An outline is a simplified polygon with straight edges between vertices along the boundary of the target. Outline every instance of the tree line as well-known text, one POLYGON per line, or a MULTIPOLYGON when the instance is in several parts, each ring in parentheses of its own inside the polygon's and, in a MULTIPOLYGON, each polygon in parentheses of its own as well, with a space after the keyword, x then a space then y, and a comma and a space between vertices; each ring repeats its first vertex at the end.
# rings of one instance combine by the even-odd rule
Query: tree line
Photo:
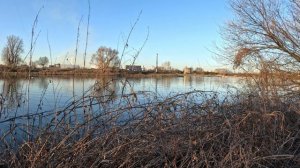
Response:
MULTIPOLYGON (((1 57, 3 62, 5 65, 14 67, 19 65, 21 64, 25 64, 25 61, 22 59, 21 54, 24 53, 24 45, 23 41, 20 37, 13 35, 11 35, 7 37, 7 39, 6 46, 3 48, 1 57)), ((41 57, 36 61, 35 60, 34 65, 39 65, 43 67, 45 67, 49 62, 49 61, 48 57, 41 57)))
MULTIPOLYGON (((5 65, 14 67, 23 64, 25 64, 25 60, 21 57, 22 53, 24 53, 24 45, 23 41, 20 37, 13 35, 11 35, 7 37, 7 39, 6 44, 2 51, 2 60, 5 65)), ((108 69, 114 69, 119 67, 121 62, 119 56, 118 57, 119 52, 116 50, 108 47, 102 46, 103 47, 99 47, 96 53, 92 55, 91 61, 90 63, 95 66, 99 69, 104 72, 108 69)), ((33 62, 33 66, 39 65, 40 66, 44 68, 45 66, 49 64, 49 60, 48 57, 44 56, 33 62)))

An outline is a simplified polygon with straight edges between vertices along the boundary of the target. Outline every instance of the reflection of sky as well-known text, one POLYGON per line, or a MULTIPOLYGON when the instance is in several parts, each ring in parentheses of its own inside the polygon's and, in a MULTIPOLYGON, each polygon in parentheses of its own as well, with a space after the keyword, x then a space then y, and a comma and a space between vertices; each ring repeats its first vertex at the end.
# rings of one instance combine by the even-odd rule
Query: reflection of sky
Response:
POLYGON ((170 93, 175 93, 173 94, 180 92, 180 93, 185 92, 196 90, 207 91, 226 92, 228 87, 233 86, 233 87, 237 87, 240 85, 238 81, 239 80, 238 78, 222 77, 213 77, 191 76, 185 76, 183 77, 178 77, 156 78, 145 78, 138 80, 133 80, 129 79, 129 80, 135 91, 151 91, 155 92, 157 91, 160 95, 164 96, 169 94, 170 93))
MULTIPOLYGON (((112 80, 112 78, 107 77, 100 79, 76 79, 48 78, 33 78, 30 83, 29 96, 29 109, 30 113, 34 113, 43 111, 56 110, 65 106, 74 100, 73 94, 76 98, 80 98, 83 94, 83 91, 87 91, 91 89, 96 82, 100 83, 99 88, 110 82, 110 91, 114 91, 118 94, 120 94, 122 90, 121 86, 125 79, 120 79, 112 80)), ((125 93, 128 93, 140 91, 150 91, 156 93, 159 97, 164 97, 171 94, 181 93, 194 90, 209 91, 226 92, 229 85, 238 86, 238 78, 225 77, 213 77, 191 76, 185 76, 183 77, 171 77, 149 78, 133 78, 127 79, 128 83, 124 89, 125 93)), ((8 116, 26 114, 28 110, 27 102, 28 82, 27 80, 17 80, 20 85, 17 89, 23 100, 19 106, 6 106, 15 108, 7 109, 5 110, 13 112, 5 114, 8 116)), ((3 96, 3 87, 6 80, 0 80, 0 86, 3 96)), ((105 92, 104 95, 109 93, 105 92)))

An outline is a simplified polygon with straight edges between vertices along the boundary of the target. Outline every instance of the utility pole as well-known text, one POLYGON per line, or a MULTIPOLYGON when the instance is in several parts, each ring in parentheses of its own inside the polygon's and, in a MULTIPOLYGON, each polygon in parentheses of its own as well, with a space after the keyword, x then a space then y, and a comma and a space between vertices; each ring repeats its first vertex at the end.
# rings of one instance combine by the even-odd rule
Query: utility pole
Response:
POLYGON ((158 54, 157 52, 156 61, 156 73, 158 73, 158 54))

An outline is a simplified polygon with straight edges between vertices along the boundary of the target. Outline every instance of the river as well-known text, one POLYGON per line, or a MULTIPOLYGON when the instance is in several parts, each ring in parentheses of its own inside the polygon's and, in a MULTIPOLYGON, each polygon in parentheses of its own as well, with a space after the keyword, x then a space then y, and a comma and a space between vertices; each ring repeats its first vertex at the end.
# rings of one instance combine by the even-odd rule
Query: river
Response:
POLYGON ((227 92, 236 90, 241 84, 240 78, 230 77, 218 77, 196 76, 171 77, 162 77, 130 78, 107 77, 99 78, 43 78, 19 79, 15 78, 5 79, 0 79, 0 87, 1 91, 0 98, 0 135, 4 135, 11 130, 11 136, 5 136, 11 140, 17 137, 21 139, 28 138, 27 135, 35 135, 34 131, 51 123, 53 124, 53 120, 66 119, 68 124, 75 125, 86 120, 87 113, 90 118, 96 116, 103 112, 110 112, 118 108, 121 115, 118 115, 118 121, 125 120, 137 110, 126 110, 127 107, 136 106, 145 103, 151 104, 159 101, 171 96, 188 92, 198 91, 218 93, 220 95, 226 95, 227 92), (13 135, 12 132, 19 135, 13 135))
POLYGON ((18 111, 19 114, 26 112, 44 111, 55 110, 55 108, 62 108, 75 98, 76 99, 88 94, 90 94, 96 90, 103 95, 108 94, 112 91, 116 95, 142 91, 146 91, 153 92, 162 98, 173 94, 182 93, 195 90, 220 92, 223 93, 227 92, 231 88, 238 87, 240 84, 239 78, 231 77, 215 77, 193 76, 185 76, 183 77, 164 77, 156 78, 152 77, 146 78, 122 78, 106 77, 94 79, 84 78, 33 78, 29 81, 26 79, 0 79, 0 85, 1 93, 0 97, 1 107, 0 119, 6 118, 14 111, 18 111))

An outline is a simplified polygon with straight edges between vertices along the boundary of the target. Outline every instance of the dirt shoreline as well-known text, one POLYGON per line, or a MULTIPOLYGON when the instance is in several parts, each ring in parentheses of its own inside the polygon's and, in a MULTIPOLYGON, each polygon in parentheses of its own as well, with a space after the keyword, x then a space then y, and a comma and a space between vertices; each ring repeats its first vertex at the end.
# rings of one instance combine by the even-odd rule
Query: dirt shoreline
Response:
POLYGON ((162 72, 156 73, 151 71, 147 72, 129 72, 125 71, 117 72, 107 72, 103 73, 96 69, 75 69, 77 70, 71 69, 38 69, 39 70, 35 69, 30 72, 30 76, 28 70, 14 70, 16 71, 1 70, 0 74, 0 78, 9 78, 18 77, 22 78, 35 77, 86 77, 93 78, 109 76, 126 77, 136 78, 153 77, 181 77, 190 75, 191 76, 218 76, 225 77, 223 76, 241 77, 245 77, 254 74, 220 74, 212 72, 194 73, 189 74, 185 74, 181 72, 162 72))

